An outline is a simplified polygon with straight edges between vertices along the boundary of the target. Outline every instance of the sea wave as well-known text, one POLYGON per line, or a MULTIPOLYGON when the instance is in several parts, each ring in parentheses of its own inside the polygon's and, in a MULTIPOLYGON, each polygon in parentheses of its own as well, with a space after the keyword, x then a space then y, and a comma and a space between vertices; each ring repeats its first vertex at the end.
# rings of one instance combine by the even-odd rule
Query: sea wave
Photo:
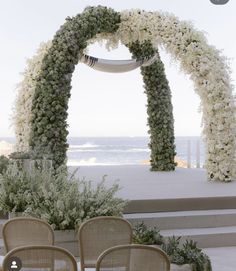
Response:
POLYGON ((131 148, 133 149, 129 149, 128 152, 150 152, 150 149, 148 148, 131 148))
POLYGON ((71 149, 83 149, 92 148, 96 148, 100 146, 95 144, 90 143, 86 143, 84 144, 78 145, 74 145, 70 144, 69 147, 71 149))

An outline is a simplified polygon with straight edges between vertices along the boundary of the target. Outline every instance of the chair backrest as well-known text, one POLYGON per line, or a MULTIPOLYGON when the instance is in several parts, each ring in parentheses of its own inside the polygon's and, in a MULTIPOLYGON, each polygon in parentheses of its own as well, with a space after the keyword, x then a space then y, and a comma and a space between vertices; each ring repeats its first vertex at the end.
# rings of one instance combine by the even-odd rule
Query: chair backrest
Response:
POLYGON ((97 261, 96 267, 96 271, 130 271, 170 271, 170 262, 168 257, 165 252, 158 248, 145 245, 121 245, 123 246, 118 246, 108 249, 102 253, 99 257, 97 261))
POLYGON ((129 222, 122 218, 108 216, 106 217, 98 217, 90 219, 85 222, 80 226, 79 231, 79 241, 81 268, 82 271, 87 267, 90 268, 95 268, 97 259, 100 254, 105 250, 111 247, 119 245, 130 244, 132 243, 132 228, 129 222))
POLYGON ((15 257, 21 260, 22 266, 21 271, 37 270, 44 271, 77 271, 77 264, 75 259, 72 254, 65 249, 53 246, 27 246, 23 247, 19 247, 14 249, 7 253, 3 261, 3 271, 14 270, 9 268, 9 264, 10 266, 15 257))
POLYGON ((21 218, 16 218, 12 219, 5 223, 2 230, 4 243, 6 251, 7 252, 13 249, 21 246, 38 245, 54 245, 54 233, 52 227, 47 223, 39 219, 33 218, 23 217, 19 217, 21 218))

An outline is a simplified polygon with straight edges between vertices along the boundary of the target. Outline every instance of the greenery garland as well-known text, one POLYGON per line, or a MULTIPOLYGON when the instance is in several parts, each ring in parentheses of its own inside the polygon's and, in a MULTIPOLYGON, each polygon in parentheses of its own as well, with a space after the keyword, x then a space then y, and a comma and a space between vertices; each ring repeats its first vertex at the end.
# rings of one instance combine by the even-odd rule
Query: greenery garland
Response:
MULTIPOLYGON (((32 103, 32 114, 29 124, 27 120, 23 126, 20 119, 16 117, 20 128, 19 133, 27 131, 27 136, 30 135, 30 148, 34 154, 39 153, 41 157, 47 157, 51 155, 56 168, 66 161, 67 139, 67 110, 71 87, 70 83, 75 64, 79 61, 82 53, 89 42, 106 38, 108 47, 116 47, 120 43, 127 45, 137 42, 141 44, 150 41, 154 49, 161 46, 176 59, 180 61, 183 71, 191 75, 195 88, 201 99, 203 118, 203 132, 206 143, 206 161, 205 166, 209 180, 217 180, 228 182, 236 178, 236 169, 235 165, 236 159, 236 143, 235 134, 236 130, 235 113, 235 101, 232 93, 233 89, 227 62, 217 49, 209 45, 204 35, 195 29, 189 22, 181 21, 175 16, 160 12, 149 12, 138 10, 129 10, 118 13, 105 7, 89 7, 82 13, 73 18, 68 18, 67 21, 55 35, 50 49, 43 59, 40 73, 36 80, 35 93, 32 103)), ((153 144, 158 137, 151 137, 152 154, 163 149, 163 145, 153 144)), ((157 165, 156 161, 157 155, 151 157, 154 169, 161 168, 163 154, 158 158, 161 164, 157 165)), ((164 155, 171 160, 171 151, 164 155)), ((28 146, 24 143, 19 150, 28 146)), ((151 127, 149 132, 155 131, 151 127)), ((174 165, 170 163, 170 169, 174 165)), ((150 109, 154 116, 155 112, 150 109)))
POLYGON ((66 160, 66 152, 68 147, 67 140, 68 131, 67 130, 67 117, 68 101, 70 97, 71 83, 71 79, 73 71, 81 56, 83 51, 87 46, 87 40, 93 38, 96 34, 103 33, 114 33, 118 28, 120 20, 120 14, 111 9, 99 6, 95 8, 91 7, 87 8, 83 13, 78 15, 73 18, 67 18, 65 23, 59 30, 52 41, 52 45, 42 61, 41 72, 37 79, 34 98, 32 104, 32 117, 31 130, 30 147, 41 155, 42 153, 46 157, 52 159, 54 167, 56 168, 63 164, 66 160))
MULTIPOLYGON (((72 74, 75 66, 79 60, 81 53, 87 46, 87 40, 91 39, 96 35, 102 33, 112 33, 117 30, 120 19, 119 14, 110 9, 102 7, 93 8, 89 7, 83 13, 73 18, 67 18, 67 21, 56 34, 49 49, 42 61, 41 68, 41 72, 38 77, 33 100, 31 132, 30 145, 36 156, 49 158, 54 161, 54 167, 56 168, 65 162, 66 158, 67 144, 67 136, 68 134, 66 121, 67 117, 68 99, 70 98, 71 80, 72 74)), ((171 98, 168 82, 165 76, 163 65, 161 61, 157 61, 148 67, 141 69, 148 98, 148 121, 150 128, 149 132, 151 135, 150 143, 151 153, 151 170, 174 170, 175 166, 174 159, 175 153, 173 120, 171 98)), ((135 58, 141 59, 145 57, 149 57, 156 52, 149 41, 141 45, 137 43, 133 43, 129 47, 135 58)))
MULTIPOLYGON (((174 128, 173 109, 171 101, 171 94, 168 82, 165 73, 164 66, 160 58, 153 63, 153 64, 146 67, 141 67, 141 72, 143 76, 144 85, 147 96, 147 107, 150 141, 149 145, 151 150, 151 170, 156 171, 167 171, 174 170, 176 163, 173 161, 176 154, 174 140, 175 140, 174 133, 174 128)), ((137 41, 129 45, 129 48, 134 57, 138 59, 142 59, 158 54, 158 50, 154 49, 150 41, 147 41, 141 44, 137 41)))

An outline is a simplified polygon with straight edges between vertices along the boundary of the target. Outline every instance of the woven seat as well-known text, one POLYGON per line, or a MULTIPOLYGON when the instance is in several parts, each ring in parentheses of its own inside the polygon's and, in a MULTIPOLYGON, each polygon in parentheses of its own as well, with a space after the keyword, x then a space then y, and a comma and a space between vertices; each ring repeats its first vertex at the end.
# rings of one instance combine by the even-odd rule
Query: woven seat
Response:
POLYGON ((100 254, 105 250, 109 248, 114 246, 127 244, 131 244, 132 240, 132 228, 129 222, 124 219, 116 217, 97 217, 89 220, 85 222, 80 226, 79 231, 80 261, 81 259, 81 271, 84 271, 85 268, 95 268, 97 259, 100 254))
POLYGON ((124 245, 122 246, 118 246, 110 248, 103 252, 99 257, 97 261, 96 267, 96 271, 170 271, 170 262, 168 257, 161 249, 149 246, 143 245, 124 245))
POLYGON ((54 245, 54 234, 53 230, 49 224, 39 219, 22 217, 20 218, 16 218, 12 219, 5 223, 2 230, 4 243, 6 251, 7 252, 15 248, 23 246, 36 245, 54 245))
POLYGON ((11 263, 11 258, 16 257, 21 260, 22 266, 21 271, 77 271, 77 264, 75 259, 72 254, 71 254, 65 249, 53 246, 26 246, 24 247, 19 247, 10 251, 5 257, 3 263, 3 271, 9 271, 9 263, 11 263))

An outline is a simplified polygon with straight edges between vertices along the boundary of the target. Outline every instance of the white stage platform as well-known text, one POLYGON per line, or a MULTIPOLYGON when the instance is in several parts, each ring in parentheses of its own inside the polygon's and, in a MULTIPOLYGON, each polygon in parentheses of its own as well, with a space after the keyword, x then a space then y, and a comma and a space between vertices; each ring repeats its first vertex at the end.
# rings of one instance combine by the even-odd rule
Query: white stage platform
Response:
POLYGON ((130 202, 126 210, 127 213, 137 213, 165 211, 199 210, 214 209, 223 209, 236 208, 236 181, 231 183, 213 182, 207 181, 206 172, 204 169, 192 169, 178 168, 174 171, 170 172, 151 172, 148 165, 135 165, 133 166, 80 166, 78 173, 81 179, 85 176, 86 180, 91 180, 95 182, 101 181, 103 175, 107 175, 106 181, 108 185, 118 180, 122 189, 119 191, 118 196, 130 200, 130 202))

